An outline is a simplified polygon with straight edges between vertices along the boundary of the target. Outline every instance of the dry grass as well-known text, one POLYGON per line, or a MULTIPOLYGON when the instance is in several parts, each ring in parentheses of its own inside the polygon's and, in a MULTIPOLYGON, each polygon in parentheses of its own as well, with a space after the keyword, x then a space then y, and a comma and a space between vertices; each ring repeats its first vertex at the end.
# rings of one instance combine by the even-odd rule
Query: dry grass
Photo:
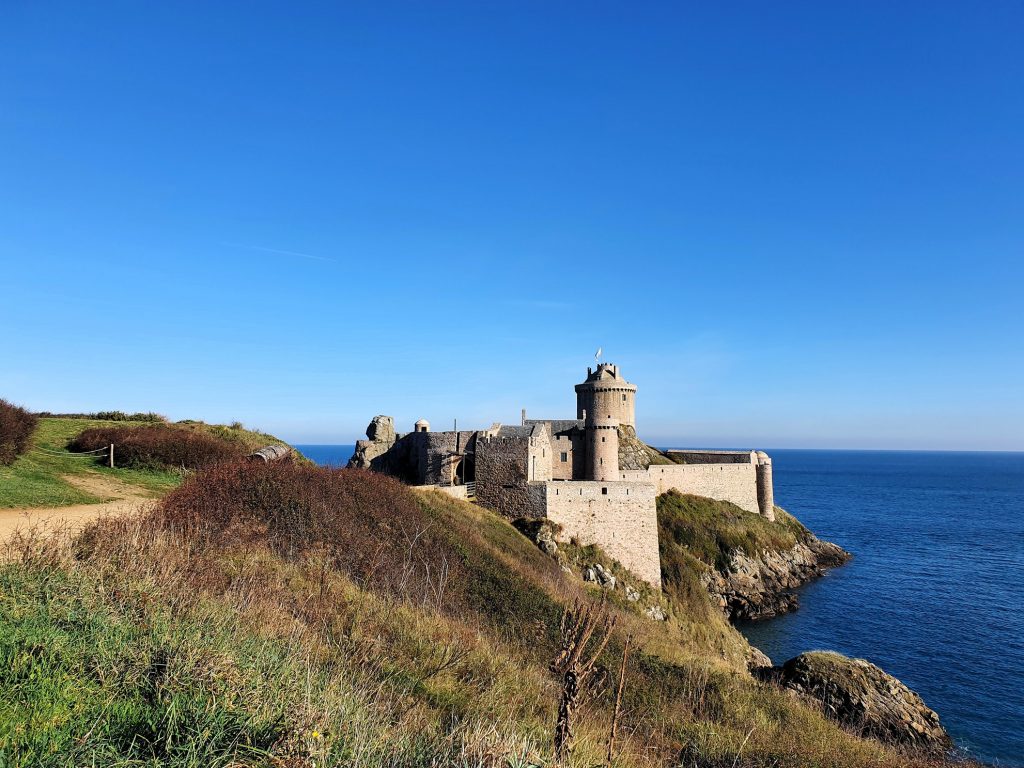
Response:
MULTIPOLYGON (((565 607, 594 594, 502 520, 482 510, 436 493, 422 494, 364 473, 256 465, 250 479, 233 477, 227 467, 191 480, 154 515, 103 521, 75 540, 21 537, 0 577, 0 751, 16 764, 315 765, 421 765, 517 766, 550 764, 559 685, 546 667, 559 648, 559 620, 565 607), (347 553, 387 539, 388 556, 367 571, 365 558, 347 553), (448 562, 448 579, 437 579, 437 562, 448 562)), ((617 766, 927 766, 844 732, 786 694, 760 683, 686 631, 683 621, 650 622, 628 608, 609 606, 617 622, 603 663, 616 668, 627 632, 636 638, 623 700, 617 766)), ((604 760, 613 700, 605 694, 580 717, 571 766, 596 766, 604 760)))

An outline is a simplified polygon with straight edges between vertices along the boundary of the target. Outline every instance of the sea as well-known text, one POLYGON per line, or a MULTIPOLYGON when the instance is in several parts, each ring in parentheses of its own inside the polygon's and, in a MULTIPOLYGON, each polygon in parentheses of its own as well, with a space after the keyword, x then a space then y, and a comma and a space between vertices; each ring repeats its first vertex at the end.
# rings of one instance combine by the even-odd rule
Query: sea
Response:
MULTIPOLYGON (((971 757, 999 766, 1024 768, 1024 453, 803 450, 768 450, 773 459, 775 500, 822 538, 836 543, 854 554, 853 561, 800 589, 800 609, 769 621, 739 625, 744 635, 778 664, 804 651, 826 649, 871 661, 909 685, 935 710, 961 749, 971 757)), ((323 465, 344 466, 354 449, 352 445, 296 446, 309 458, 323 465)))

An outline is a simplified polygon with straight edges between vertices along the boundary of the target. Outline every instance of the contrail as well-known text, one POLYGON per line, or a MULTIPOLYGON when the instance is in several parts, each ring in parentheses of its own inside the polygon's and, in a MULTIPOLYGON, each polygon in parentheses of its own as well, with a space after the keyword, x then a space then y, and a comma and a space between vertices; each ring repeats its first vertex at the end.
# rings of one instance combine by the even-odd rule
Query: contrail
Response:
POLYGON ((269 253, 293 256, 314 260, 331 262, 335 262, 335 259, 316 255, 299 252, 266 247, 235 243, 224 243, 224 245, 231 247, 253 250, 269 253))

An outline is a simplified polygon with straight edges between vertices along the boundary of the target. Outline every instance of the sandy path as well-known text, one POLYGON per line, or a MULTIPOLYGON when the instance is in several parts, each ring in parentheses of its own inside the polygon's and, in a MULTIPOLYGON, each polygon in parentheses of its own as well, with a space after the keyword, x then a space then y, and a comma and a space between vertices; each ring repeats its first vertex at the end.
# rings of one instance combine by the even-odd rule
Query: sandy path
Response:
POLYGON ((103 515, 119 514, 137 510, 154 500, 142 494, 138 488, 109 477, 94 474, 62 476, 66 482, 88 493, 102 497, 115 497, 110 501, 93 504, 85 504, 48 508, 0 509, 0 543, 6 542, 16 530, 36 526, 45 531, 60 529, 78 530, 91 521, 103 515))

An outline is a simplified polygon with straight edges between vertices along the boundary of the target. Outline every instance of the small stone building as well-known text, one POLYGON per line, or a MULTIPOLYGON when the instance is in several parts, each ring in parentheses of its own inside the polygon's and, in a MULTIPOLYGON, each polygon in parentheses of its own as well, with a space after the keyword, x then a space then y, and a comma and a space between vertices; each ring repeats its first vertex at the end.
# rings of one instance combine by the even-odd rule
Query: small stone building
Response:
POLYGON ((735 503, 747 511, 774 519, 771 459, 761 451, 658 451, 638 441, 635 432, 635 386, 624 379, 615 364, 603 363, 588 369, 586 380, 575 387, 577 403, 575 420, 539 420, 523 418, 520 425, 495 424, 484 430, 433 432, 425 419, 416 422, 413 433, 397 434, 391 416, 374 417, 348 466, 384 472, 417 486, 437 486, 457 496, 471 498, 509 518, 547 518, 561 527, 560 537, 598 545, 645 581, 661 584, 655 497, 671 489, 735 503))

